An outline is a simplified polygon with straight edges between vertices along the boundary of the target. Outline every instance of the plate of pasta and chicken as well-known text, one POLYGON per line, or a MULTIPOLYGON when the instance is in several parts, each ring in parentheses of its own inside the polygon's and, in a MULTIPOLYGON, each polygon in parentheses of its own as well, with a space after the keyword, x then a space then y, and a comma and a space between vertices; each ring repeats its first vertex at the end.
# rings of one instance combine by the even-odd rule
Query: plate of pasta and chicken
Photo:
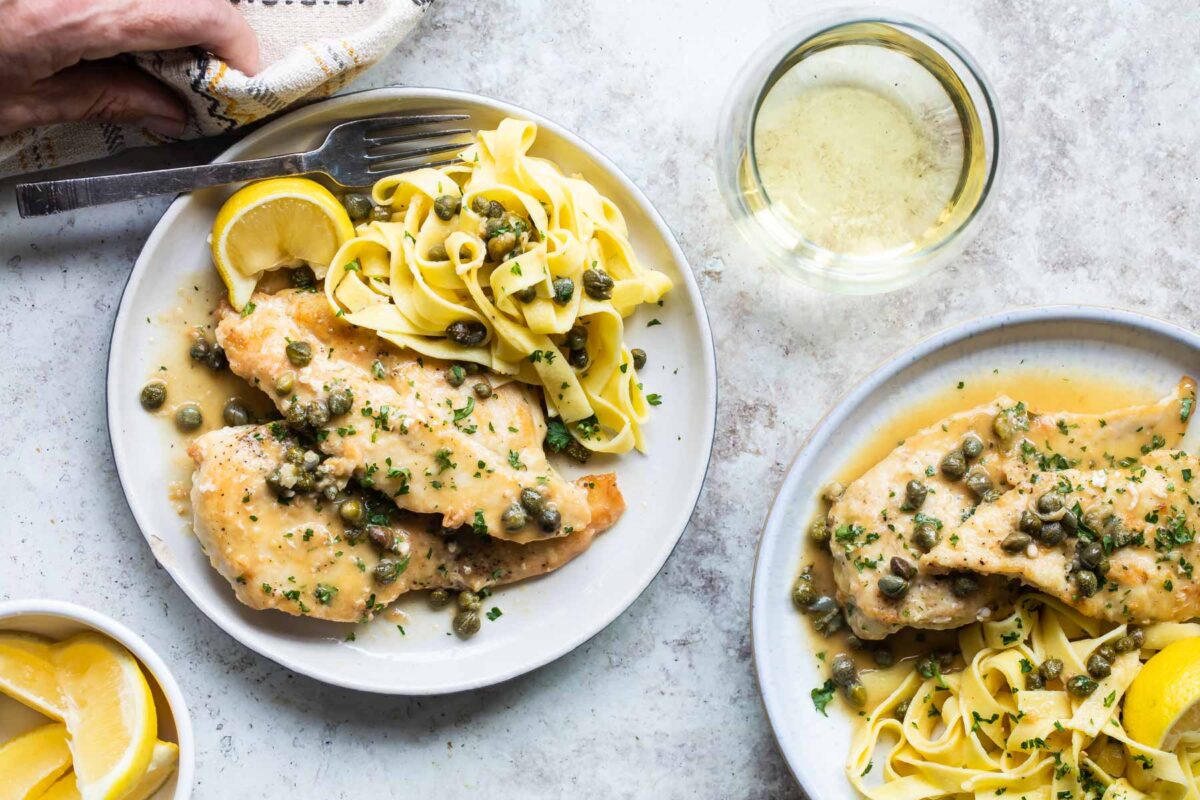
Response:
POLYGON ((341 187, 306 176, 274 179, 183 196, 166 211, 133 270, 114 328, 108 387, 110 435, 128 502, 157 559, 200 608, 237 640, 292 669, 330 683, 382 693, 427 694, 472 688, 511 678, 566 653, 607 625, 637 597, 664 563, 689 520, 707 467, 715 416, 715 372, 711 337, 695 282, 672 235, 644 196, 605 158, 564 129, 520 109, 455 91, 392 89, 346 95, 290 114, 228 150, 222 160, 304 150, 340 121, 385 115, 454 111, 469 117, 460 140, 440 162, 382 176, 371 187, 341 187))
POLYGON ((1020 310, 978 320, 937 335, 883 366, 847 395, 814 430, 787 474, 760 541, 752 601, 754 659, 767 712, 789 767, 814 800, 850 797, 889 800, 1001 797, 1090 800, 1200 797, 1200 588, 1195 580, 1200 464, 1192 432, 1200 337, 1136 314, 1084 306, 1020 310))

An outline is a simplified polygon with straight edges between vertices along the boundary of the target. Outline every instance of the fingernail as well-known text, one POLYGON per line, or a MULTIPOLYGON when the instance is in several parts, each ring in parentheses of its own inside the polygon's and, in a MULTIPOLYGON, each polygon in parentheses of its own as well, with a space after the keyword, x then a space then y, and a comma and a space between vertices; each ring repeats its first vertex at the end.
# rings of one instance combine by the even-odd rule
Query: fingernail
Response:
POLYGON ((186 126, 186 120, 179 119, 161 116, 148 116, 141 119, 141 124, 146 128, 153 132, 166 136, 178 138, 182 136, 186 126))

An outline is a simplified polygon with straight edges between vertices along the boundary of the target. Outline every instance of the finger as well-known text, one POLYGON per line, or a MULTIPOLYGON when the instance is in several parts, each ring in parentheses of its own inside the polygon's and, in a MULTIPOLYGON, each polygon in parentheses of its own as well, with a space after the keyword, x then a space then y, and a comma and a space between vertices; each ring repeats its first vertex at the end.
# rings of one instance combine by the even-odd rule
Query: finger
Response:
POLYGON ((107 62, 96 62, 71 67, 36 83, 28 90, 5 98, 5 103, 0 104, 0 135, 32 127, 74 121, 127 122, 141 124, 163 135, 182 136, 188 117, 184 103, 165 86, 144 72, 127 65, 107 62))

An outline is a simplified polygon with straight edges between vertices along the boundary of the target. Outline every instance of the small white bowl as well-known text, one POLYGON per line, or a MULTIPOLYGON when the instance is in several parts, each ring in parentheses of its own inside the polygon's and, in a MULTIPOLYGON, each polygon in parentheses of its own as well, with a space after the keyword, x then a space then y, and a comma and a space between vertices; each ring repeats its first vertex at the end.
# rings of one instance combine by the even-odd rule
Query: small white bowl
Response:
MULTIPOLYGON (((91 630, 106 635, 129 650, 140 662, 146 672, 156 703, 160 738, 177 742, 179 749, 179 761, 176 771, 150 800, 187 800, 191 797, 195 767, 194 744, 190 717, 181 691, 166 664, 141 637, 122 624, 94 610, 72 603, 49 600, 0 601, 0 631, 20 631, 40 635, 58 642, 80 632, 91 630)), ((0 694, 0 740, 5 740, 45 723, 46 718, 0 694)))

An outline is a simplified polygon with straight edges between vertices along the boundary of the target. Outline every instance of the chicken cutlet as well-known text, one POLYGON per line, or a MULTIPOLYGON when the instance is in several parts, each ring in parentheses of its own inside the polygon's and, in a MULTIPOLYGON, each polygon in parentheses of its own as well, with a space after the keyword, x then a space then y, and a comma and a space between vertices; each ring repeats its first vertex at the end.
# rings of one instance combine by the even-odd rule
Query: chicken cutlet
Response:
POLYGON ((590 505, 589 524, 567 535, 524 544, 479 535, 468 529, 448 531, 410 514, 396 511, 390 502, 380 497, 368 512, 372 524, 350 527, 338 512, 337 504, 324 498, 320 489, 329 486, 341 493, 351 476, 344 462, 334 458, 319 461, 278 424, 217 429, 196 439, 188 450, 195 464, 191 497, 195 532, 215 569, 229 581, 241 603, 255 609, 273 608, 289 614, 343 622, 364 621, 406 592, 434 588, 476 591, 484 587, 511 583, 553 571, 587 550, 596 535, 613 525, 625 509, 613 473, 580 478, 574 485, 590 505), (316 490, 281 499, 268 481, 281 465, 296 461, 316 477, 316 490))
POLYGON ((446 528, 470 526, 479 533, 524 544, 588 528, 591 510, 584 489, 563 479, 549 464, 542 447, 546 427, 540 403, 525 386, 514 382, 475 391, 473 383, 487 384, 487 378, 464 375, 385 344, 371 331, 358 329, 335 318, 322 294, 290 289, 276 294, 254 294, 251 313, 239 314, 226 305, 219 309, 216 336, 235 374, 270 393, 291 426, 314 428, 320 450, 353 467, 361 480, 391 497, 401 507, 417 513, 440 515, 446 528), (519 496, 534 488, 545 498, 544 510, 528 517, 520 513, 519 496))

